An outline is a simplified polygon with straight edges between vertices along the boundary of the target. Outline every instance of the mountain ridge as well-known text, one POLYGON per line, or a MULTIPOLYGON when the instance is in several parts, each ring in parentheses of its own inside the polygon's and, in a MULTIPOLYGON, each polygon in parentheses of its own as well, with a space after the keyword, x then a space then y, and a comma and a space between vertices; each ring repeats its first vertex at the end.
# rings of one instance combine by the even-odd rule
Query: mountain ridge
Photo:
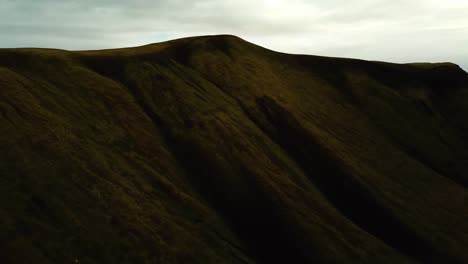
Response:
POLYGON ((277 261, 296 263, 465 263, 468 259, 464 249, 468 244, 467 176, 468 138, 468 74, 454 64, 396 64, 349 59, 277 53, 228 35, 182 39, 132 48, 95 51, 73 51, 25 49, 0 50, 1 165, 3 202, 1 211, 4 230, 0 244, 9 251, 0 254, 7 263, 51 263, 77 260, 81 263, 266 263, 277 261))
POLYGON ((237 36, 228 34, 223 34, 219 35, 205 35, 201 36, 185 37, 153 43, 135 46, 120 48, 107 48, 91 50, 71 50, 56 48, 40 48, 32 47, 10 48, 0 48, 0 51, 16 51, 14 50, 23 51, 46 51, 59 52, 82 53, 87 53, 118 52, 135 50, 168 45, 178 42, 186 42, 203 39, 205 38, 228 39, 232 42, 244 42, 244 43, 277 53, 298 56, 310 56, 334 59, 339 59, 360 61, 399 65, 431 66, 454 66, 459 68, 466 72, 457 64, 449 61, 443 62, 418 62, 402 63, 388 62, 377 60, 367 60, 355 58, 335 57, 329 56, 309 55, 311 54, 291 53, 272 50, 247 41, 237 36))

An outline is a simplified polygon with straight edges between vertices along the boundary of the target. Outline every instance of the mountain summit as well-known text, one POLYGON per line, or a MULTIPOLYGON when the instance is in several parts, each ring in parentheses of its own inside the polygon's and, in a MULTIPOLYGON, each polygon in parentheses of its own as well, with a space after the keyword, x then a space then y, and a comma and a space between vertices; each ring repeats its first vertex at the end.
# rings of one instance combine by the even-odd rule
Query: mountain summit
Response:
POLYGON ((187 38, 134 48, 93 51, 71 51, 42 49, 0 49, 0 256, 3 263, 334 263, 468 263, 468 74, 454 64, 396 64, 358 60, 278 53, 259 47, 232 35, 187 38))

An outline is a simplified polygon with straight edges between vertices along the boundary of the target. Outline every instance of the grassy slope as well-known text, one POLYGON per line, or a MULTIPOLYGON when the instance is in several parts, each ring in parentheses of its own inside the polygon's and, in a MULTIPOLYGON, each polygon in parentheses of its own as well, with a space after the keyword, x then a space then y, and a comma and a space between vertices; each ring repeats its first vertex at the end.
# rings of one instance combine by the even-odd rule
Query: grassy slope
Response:
POLYGON ((231 36, 217 36, 184 39, 130 49, 74 52, 32 49, 0 50, 0 191, 2 195, 0 210, 0 256, 8 263, 60 263, 78 260, 82 263, 269 263, 281 261, 289 263, 468 263, 468 191, 468 119, 468 75, 453 64, 395 64, 275 53, 231 36))

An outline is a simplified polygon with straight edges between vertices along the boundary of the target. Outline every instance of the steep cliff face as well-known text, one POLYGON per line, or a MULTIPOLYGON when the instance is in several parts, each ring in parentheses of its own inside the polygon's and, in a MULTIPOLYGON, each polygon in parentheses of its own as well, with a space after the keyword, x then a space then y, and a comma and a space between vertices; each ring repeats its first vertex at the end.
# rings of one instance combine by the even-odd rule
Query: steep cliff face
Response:
POLYGON ((37 49, 0 49, 0 258, 5 263, 468 263, 468 74, 454 64, 398 64, 275 53, 232 36, 214 36, 183 39, 129 49, 73 52, 37 49))

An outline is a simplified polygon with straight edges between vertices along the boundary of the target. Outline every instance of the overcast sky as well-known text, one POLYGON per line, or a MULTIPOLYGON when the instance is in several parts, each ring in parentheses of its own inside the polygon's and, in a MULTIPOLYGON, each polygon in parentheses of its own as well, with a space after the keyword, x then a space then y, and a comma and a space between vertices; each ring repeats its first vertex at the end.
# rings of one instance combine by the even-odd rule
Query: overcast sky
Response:
POLYGON ((47 47, 69 49, 97 49, 140 45, 188 36, 214 34, 232 34, 268 48, 283 52, 359 58, 397 62, 432 61, 453 61, 468 70, 468 0, 286 0, 203 0, 195 1, 173 0, 0 0, 0 47, 47 47))

